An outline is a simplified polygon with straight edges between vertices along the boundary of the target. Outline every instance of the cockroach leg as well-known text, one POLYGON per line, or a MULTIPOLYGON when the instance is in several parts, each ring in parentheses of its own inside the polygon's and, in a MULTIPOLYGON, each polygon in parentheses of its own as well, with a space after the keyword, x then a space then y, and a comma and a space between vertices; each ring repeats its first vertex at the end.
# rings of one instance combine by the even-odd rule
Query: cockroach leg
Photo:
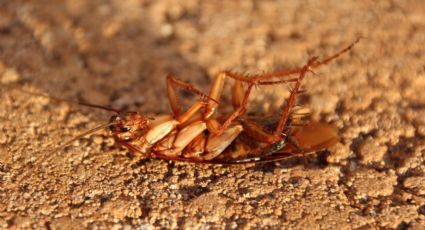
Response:
POLYGON ((167 93, 171 108, 175 117, 177 121, 181 124, 187 121, 191 118, 203 107, 210 105, 216 105, 218 104, 216 100, 197 89, 191 84, 178 79, 173 76, 170 73, 167 77, 167 93), (177 87, 187 90, 197 95, 201 96, 201 100, 196 102, 187 111, 182 114, 180 114, 181 105, 180 105, 176 90, 177 87))
MULTIPOLYGON (((242 97, 242 85, 236 81, 232 91, 234 98, 233 103, 234 107, 238 106, 233 112, 226 120, 223 124, 218 126, 210 120, 210 118, 216 110, 219 104, 215 103, 208 102, 204 111, 203 118, 206 122, 209 131, 216 135, 221 135, 225 130, 229 128, 233 121, 244 114, 246 111, 246 107, 253 84, 250 84, 244 95, 242 97)), ((219 101, 223 90, 224 82, 228 76, 224 72, 220 72, 215 78, 208 97, 215 101, 219 101)))
MULTIPOLYGON (((236 73, 229 71, 224 72, 225 75, 239 81, 258 84, 259 82, 267 80, 273 78, 286 78, 291 75, 299 73, 302 71, 303 67, 296 67, 294 68, 288 69, 281 71, 270 72, 251 76, 247 77, 241 74, 236 73)), ((332 55, 324 58, 320 61, 316 61, 310 65, 310 68, 313 69, 323 65, 327 64, 338 57, 352 49, 362 38, 358 38, 348 46, 332 55)))
MULTIPOLYGON (((219 73, 215 78, 212 86, 209 93, 209 98, 210 98, 216 101, 219 101, 220 98, 223 90, 224 82, 226 77, 227 76, 222 73, 219 73)), ((216 110, 218 106, 218 103, 208 103, 205 109, 203 116, 204 119, 208 119, 209 118, 213 115, 216 110)))
POLYGON ((214 127, 209 127, 209 129, 213 134, 218 135, 218 136, 223 134, 231 125, 233 121, 234 121, 239 117, 245 114, 246 110, 246 105, 247 107, 249 97, 253 86, 255 85, 251 84, 250 84, 245 92, 245 94, 238 108, 231 113, 230 115, 221 126, 213 128, 214 127))
MULTIPOLYGON (((318 57, 311 58, 306 65, 300 68, 295 68, 283 71, 279 71, 266 73, 249 77, 228 71, 224 71, 218 74, 214 82, 209 95, 211 98, 217 101, 222 93, 224 83, 226 76, 235 79, 235 84, 232 91, 232 103, 235 109, 233 113, 229 116, 222 126, 215 130, 212 126, 207 126, 209 130, 216 135, 220 135, 230 126, 232 122, 245 113, 248 99, 252 86, 257 85, 268 85, 284 83, 295 82, 295 86, 292 88, 290 97, 289 97, 287 105, 282 112, 280 121, 273 134, 276 142, 281 138, 282 132, 290 115, 292 109, 295 105, 297 95, 301 92, 300 89, 301 82, 307 72, 312 69, 328 63, 351 49, 359 40, 358 39, 347 47, 332 55, 323 59, 322 61, 317 61, 318 57), (275 77, 286 78, 295 73, 300 73, 299 78, 285 79, 272 81, 268 80, 275 77), (243 98, 241 95, 242 87, 241 82, 243 82, 250 84, 243 98)), ((204 119, 206 119, 212 115, 219 104, 214 104, 208 103, 204 115, 204 119)))
POLYGON ((238 80, 235 80, 233 84, 231 94, 232 92, 232 103, 233 107, 235 110, 239 108, 243 103, 243 101, 245 93, 244 91, 242 82, 238 80))
POLYGON ((198 101, 193 105, 185 112, 181 115, 177 116, 176 119, 180 124, 182 124, 190 120, 201 108, 205 106, 205 103, 201 101, 198 101))
POLYGON ((244 75, 237 73, 229 71, 224 71, 223 73, 227 76, 241 82, 257 84, 262 81, 264 81, 271 78, 284 78, 289 77, 289 76, 300 72, 302 70, 299 68, 294 68, 288 70, 272 72, 264 73, 260 75, 253 75, 248 77, 244 75))
POLYGON ((266 81, 260 81, 255 84, 257 85, 273 85, 287 83, 296 82, 297 80, 297 78, 293 78, 295 79, 286 79, 282 80, 266 81))
MULTIPOLYGON (((193 86, 192 84, 188 83, 176 78, 170 74, 166 76, 167 82, 167 93, 171 108, 173 112, 175 117, 178 117, 180 110, 181 107, 179 101, 176 90, 177 87, 179 87, 200 96, 202 101, 211 101, 211 98, 193 86)), ((212 101, 216 104, 218 104, 213 99, 212 101)))
POLYGON ((350 44, 350 45, 336 53, 328 57, 325 57, 324 59, 314 63, 309 67, 311 68, 315 68, 325 64, 327 64, 331 61, 337 58, 343 54, 347 52, 353 48, 362 38, 363 37, 360 37, 350 44))
POLYGON ((299 89, 301 85, 301 82, 304 78, 306 73, 310 68, 310 67, 317 59, 317 57, 312 57, 314 58, 310 58, 306 65, 301 69, 301 72, 292 90, 288 99, 287 104, 283 109, 278 125, 277 125, 273 134, 276 140, 276 141, 280 139, 283 131, 286 125, 287 120, 289 119, 292 108, 294 107, 296 102, 296 98, 299 93, 299 89))
MULTIPOLYGON (((228 128, 229 128, 233 121, 245 114, 248 101, 251 91, 253 86, 256 85, 255 81, 251 81, 250 77, 235 75, 227 71, 223 71, 218 74, 214 80, 213 85, 211 88, 209 96, 212 100, 219 101, 224 86, 224 82, 227 77, 233 78, 235 82, 232 88, 232 103, 234 110, 228 117, 224 123, 220 126, 215 126, 210 123, 207 119, 214 113, 219 103, 215 104, 209 103, 208 104, 204 113, 204 117, 207 121, 208 130, 216 135, 220 135, 228 128), (243 87, 242 83, 248 83, 248 89, 243 93, 243 87)), ((281 80, 272 82, 268 81, 258 82, 258 84, 263 85, 278 84, 292 82, 297 81, 297 79, 289 79, 287 80, 281 80)))
POLYGON ((297 152, 303 153, 304 151, 300 146, 296 140, 291 135, 290 131, 292 126, 287 124, 291 116, 292 111, 295 105, 297 95, 298 95, 302 80, 312 64, 316 61, 317 57, 312 57, 307 63, 301 70, 299 77, 297 79, 289 97, 287 104, 284 108, 280 116, 279 121, 272 134, 266 132, 258 125, 256 123, 245 120, 241 121, 245 131, 249 136, 255 139, 264 143, 268 143, 268 145, 258 152, 258 157, 255 157, 249 160, 249 162, 254 161, 258 161, 263 159, 268 156, 272 155, 286 147, 288 143, 295 147, 299 151, 297 152))

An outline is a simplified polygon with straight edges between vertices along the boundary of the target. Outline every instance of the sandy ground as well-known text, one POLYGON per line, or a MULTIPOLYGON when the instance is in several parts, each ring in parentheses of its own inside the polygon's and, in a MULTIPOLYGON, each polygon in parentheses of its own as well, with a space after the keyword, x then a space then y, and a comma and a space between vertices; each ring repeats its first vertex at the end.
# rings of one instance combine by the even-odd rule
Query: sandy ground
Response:
MULTIPOLYGON (((0 111, 0 228, 31 228, 64 229, 70 228, 127 229, 183 228, 202 229, 255 229, 264 228, 325 229, 376 228, 421 229, 425 224, 425 45, 425 5, 423 1, 317 1, 206 1, 93 0, 33 1, 0 0, 0 78, 1 82, 0 111), (26 89, 63 98, 137 110, 143 113, 169 113, 164 77, 169 72, 206 90, 218 70, 227 69, 254 73, 303 65, 310 55, 325 56, 345 46, 360 36, 365 37, 352 51, 329 65, 316 70, 317 76, 309 75, 304 83, 307 92, 302 101, 314 111, 311 118, 335 124, 342 140, 336 146, 309 157, 259 165, 216 166, 159 161, 145 158, 117 146, 106 130, 81 139, 64 150, 45 158, 50 150, 80 133, 107 121, 110 113, 27 94, 11 87, 17 85, 26 89)), ((286 86, 255 90, 251 107, 260 107, 269 114, 282 103, 287 95, 286 86)), ((187 106, 197 98, 183 93, 187 106)), ((222 104, 229 104, 230 93, 226 93, 222 104)))

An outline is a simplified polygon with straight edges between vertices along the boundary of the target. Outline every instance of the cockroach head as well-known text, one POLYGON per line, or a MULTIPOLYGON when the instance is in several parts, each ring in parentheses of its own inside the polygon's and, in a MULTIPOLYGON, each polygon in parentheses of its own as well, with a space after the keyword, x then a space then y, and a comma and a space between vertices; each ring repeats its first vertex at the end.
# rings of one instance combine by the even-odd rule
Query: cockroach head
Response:
POLYGON ((151 118, 142 115, 136 112, 127 112, 122 115, 118 114, 119 115, 113 115, 110 120, 111 124, 109 127, 110 129, 118 139, 127 142, 144 135, 149 128, 151 118))

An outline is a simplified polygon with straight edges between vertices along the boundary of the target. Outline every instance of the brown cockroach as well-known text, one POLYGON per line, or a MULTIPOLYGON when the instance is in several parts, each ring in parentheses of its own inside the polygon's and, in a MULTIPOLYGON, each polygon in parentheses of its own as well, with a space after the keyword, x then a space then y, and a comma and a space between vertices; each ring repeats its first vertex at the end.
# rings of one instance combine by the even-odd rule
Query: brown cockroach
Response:
POLYGON ((99 108, 116 112, 108 123, 88 131, 70 140, 54 151, 58 151, 77 139, 107 127, 111 130, 115 140, 121 145, 148 158, 201 163, 230 164, 257 162, 277 161, 292 156, 300 156, 304 154, 318 151, 331 146, 339 140, 336 129, 327 123, 311 122, 298 126, 303 116, 297 116, 296 99, 301 92, 300 87, 302 81, 308 72, 315 68, 328 63, 351 49, 360 40, 358 39, 347 47, 332 55, 321 60, 317 57, 312 57, 302 67, 256 75, 249 77, 229 71, 220 72, 215 78, 208 96, 193 86, 170 75, 167 76, 167 93, 172 112, 170 115, 148 116, 135 112, 125 112, 101 106, 84 103, 78 103, 88 106, 99 108), (291 84, 290 95, 278 119, 262 121, 261 119, 246 115, 247 104, 253 86, 272 85, 276 84, 291 84), (232 90, 232 103, 234 110, 230 114, 216 115, 225 81, 229 78, 234 79, 232 90), (176 91, 178 86, 200 96, 199 100, 192 105, 187 111, 182 112, 176 91))

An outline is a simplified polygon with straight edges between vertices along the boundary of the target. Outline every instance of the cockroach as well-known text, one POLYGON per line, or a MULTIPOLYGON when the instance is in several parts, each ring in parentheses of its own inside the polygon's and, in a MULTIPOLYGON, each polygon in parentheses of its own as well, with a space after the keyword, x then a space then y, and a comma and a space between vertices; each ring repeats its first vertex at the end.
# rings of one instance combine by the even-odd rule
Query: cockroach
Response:
POLYGON ((314 122, 302 122, 304 115, 297 113, 296 97, 301 93, 301 84, 306 75, 314 69, 330 62, 350 50, 360 39, 356 39, 352 44, 336 53, 321 60, 317 57, 312 57, 301 67, 249 76, 229 71, 221 71, 215 78, 208 95, 189 84, 170 75, 166 77, 168 99, 171 106, 172 114, 153 116, 148 116, 132 111, 124 112, 103 106, 84 103, 79 104, 115 112, 108 123, 87 131, 68 141, 52 152, 58 151, 81 137, 91 134, 101 129, 109 128, 117 143, 145 157, 166 160, 200 163, 225 164, 238 164, 243 163, 277 161, 293 156, 300 156, 327 148, 339 141, 336 128, 326 123, 314 122), (249 97, 254 86, 272 85, 287 84, 291 85, 290 94, 279 116, 275 119, 263 119, 246 115, 249 97), (233 79, 234 83, 232 87, 232 101, 233 111, 229 114, 218 115, 217 111, 226 79, 233 79), (177 92, 178 87, 196 94, 200 98, 187 110, 182 112, 177 92))

